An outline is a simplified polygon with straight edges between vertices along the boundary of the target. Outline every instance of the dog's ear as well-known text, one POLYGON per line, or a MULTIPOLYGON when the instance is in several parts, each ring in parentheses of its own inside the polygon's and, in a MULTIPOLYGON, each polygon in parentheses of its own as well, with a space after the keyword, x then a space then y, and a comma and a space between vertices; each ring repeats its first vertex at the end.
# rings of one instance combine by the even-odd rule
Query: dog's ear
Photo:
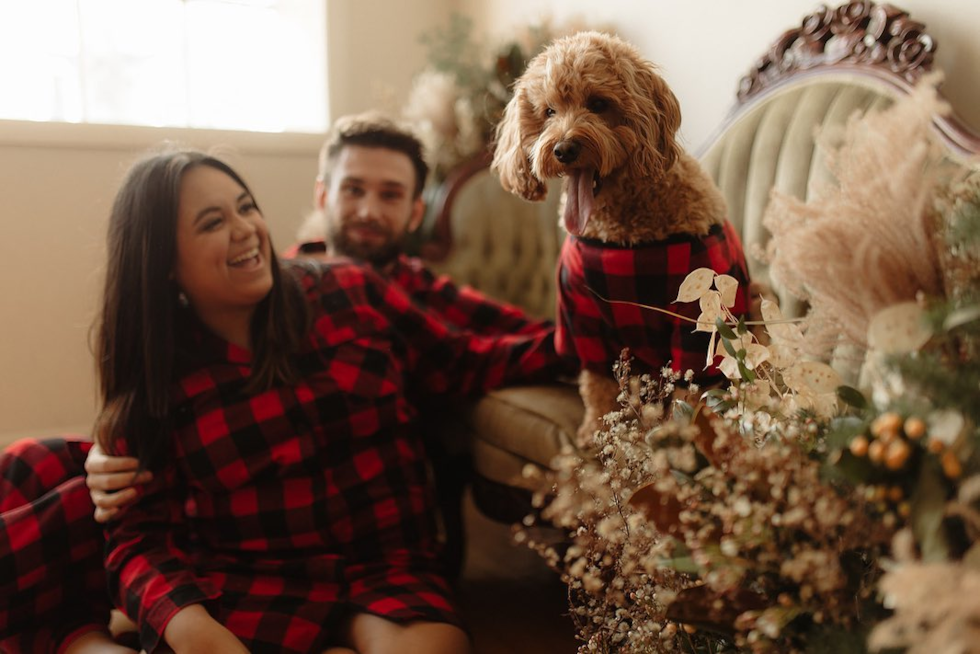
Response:
POLYGON ((652 66, 644 66, 637 70, 632 82, 637 86, 633 94, 636 104, 636 112, 630 112, 628 117, 640 142, 639 147, 634 154, 630 163, 633 173, 639 176, 648 176, 652 173, 658 178, 663 176, 673 165, 680 154, 681 149, 676 139, 676 134, 680 126, 681 114, 678 101, 666 82, 654 71, 652 66))
POLYGON ((519 80, 513 96, 505 107, 502 119, 496 129, 495 147, 491 170, 497 174, 503 188, 528 200, 537 201, 543 200, 547 192, 547 186, 531 172, 531 165, 524 142, 525 138, 533 140, 538 135, 529 133, 534 127, 533 107, 527 98, 527 93, 519 80))

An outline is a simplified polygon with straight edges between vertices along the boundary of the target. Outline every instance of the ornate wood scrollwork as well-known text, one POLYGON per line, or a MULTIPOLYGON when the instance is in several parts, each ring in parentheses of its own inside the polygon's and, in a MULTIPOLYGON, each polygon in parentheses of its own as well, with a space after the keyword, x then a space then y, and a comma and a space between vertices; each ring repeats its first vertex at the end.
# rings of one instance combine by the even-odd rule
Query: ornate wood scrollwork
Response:
POLYGON ((908 13, 888 4, 877 4, 868 0, 856 0, 833 9, 823 6, 803 19, 800 27, 784 32, 739 83, 738 98, 744 102, 794 73, 824 66, 839 65, 853 65, 887 72, 912 85, 932 67, 936 43, 926 32, 923 24, 910 18, 908 13))

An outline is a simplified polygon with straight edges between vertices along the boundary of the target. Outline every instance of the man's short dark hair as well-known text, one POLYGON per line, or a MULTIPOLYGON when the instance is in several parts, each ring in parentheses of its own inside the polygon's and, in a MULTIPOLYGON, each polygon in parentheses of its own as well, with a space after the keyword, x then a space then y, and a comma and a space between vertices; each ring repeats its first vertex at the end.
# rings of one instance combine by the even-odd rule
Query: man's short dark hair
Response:
POLYGON ((426 181, 429 169, 423 155, 423 146, 419 139, 406 127, 401 126, 391 119, 379 113, 370 112, 340 117, 335 123, 321 149, 319 157, 319 178, 328 179, 334 161, 345 146, 358 146, 372 148, 383 148, 403 153, 410 159, 416 174, 414 198, 420 197, 426 181))

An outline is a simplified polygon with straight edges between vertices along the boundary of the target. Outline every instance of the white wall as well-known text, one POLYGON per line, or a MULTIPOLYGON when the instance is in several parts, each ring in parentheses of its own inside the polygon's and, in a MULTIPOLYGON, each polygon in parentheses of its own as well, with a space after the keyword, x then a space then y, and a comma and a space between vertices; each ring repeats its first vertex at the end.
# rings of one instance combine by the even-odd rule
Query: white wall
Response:
MULTIPOLYGON (((739 80, 782 31, 798 26, 803 16, 816 10, 820 3, 815 0, 608 0, 460 0, 460 5, 491 36, 508 35, 519 25, 546 17, 559 21, 575 19, 590 25, 607 25, 638 47, 642 53, 661 67, 661 72, 678 97, 684 116, 681 131, 684 144, 695 149, 707 138, 732 105, 739 80)), ((980 66, 980 40, 976 35, 980 25, 980 3, 975 0, 896 0, 892 3, 909 12, 939 44, 935 62, 947 73, 946 93, 968 125, 980 132, 980 86, 977 82, 977 71, 980 66)), ((828 0, 827 5, 836 6, 842 3, 828 0)))
MULTIPOLYGON (((167 137, 202 147, 231 143, 239 149, 232 160, 251 183, 272 225, 273 237, 280 246, 289 242, 311 204, 311 183, 321 136, 246 135, 231 133, 0 122, 0 338, 0 444, 17 436, 53 434, 65 431, 87 432, 95 413, 95 387, 88 335, 101 284, 104 233, 108 207, 123 171, 137 153, 167 137)), ((685 115, 682 131, 688 145, 698 146, 731 106, 738 80, 775 37, 817 6, 809 0, 522 0, 417 0, 400 4, 388 0, 328 0, 328 62, 332 116, 379 106, 393 111, 406 96, 413 75, 425 64, 425 50, 418 42, 419 34, 445 22, 454 8, 471 14, 491 42, 514 32, 514 27, 548 16, 612 26, 658 64, 679 98, 685 115)), ((940 43, 937 61, 947 71, 949 96, 969 124, 980 131, 980 87, 974 73, 980 65, 980 41, 973 36, 980 24, 980 4, 973 0, 907 0, 903 3, 940 43)))

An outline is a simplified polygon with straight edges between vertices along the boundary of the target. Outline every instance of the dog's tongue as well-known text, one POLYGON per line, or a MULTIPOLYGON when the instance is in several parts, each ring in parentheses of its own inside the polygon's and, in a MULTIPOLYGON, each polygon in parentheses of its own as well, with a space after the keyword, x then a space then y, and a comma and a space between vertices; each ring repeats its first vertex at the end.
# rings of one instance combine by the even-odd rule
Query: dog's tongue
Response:
POLYGON ((566 199, 564 213, 564 221, 566 230, 572 235, 580 235, 583 231, 592 212, 594 203, 593 184, 595 168, 582 168, 570 171, 567 178, 566 199))

